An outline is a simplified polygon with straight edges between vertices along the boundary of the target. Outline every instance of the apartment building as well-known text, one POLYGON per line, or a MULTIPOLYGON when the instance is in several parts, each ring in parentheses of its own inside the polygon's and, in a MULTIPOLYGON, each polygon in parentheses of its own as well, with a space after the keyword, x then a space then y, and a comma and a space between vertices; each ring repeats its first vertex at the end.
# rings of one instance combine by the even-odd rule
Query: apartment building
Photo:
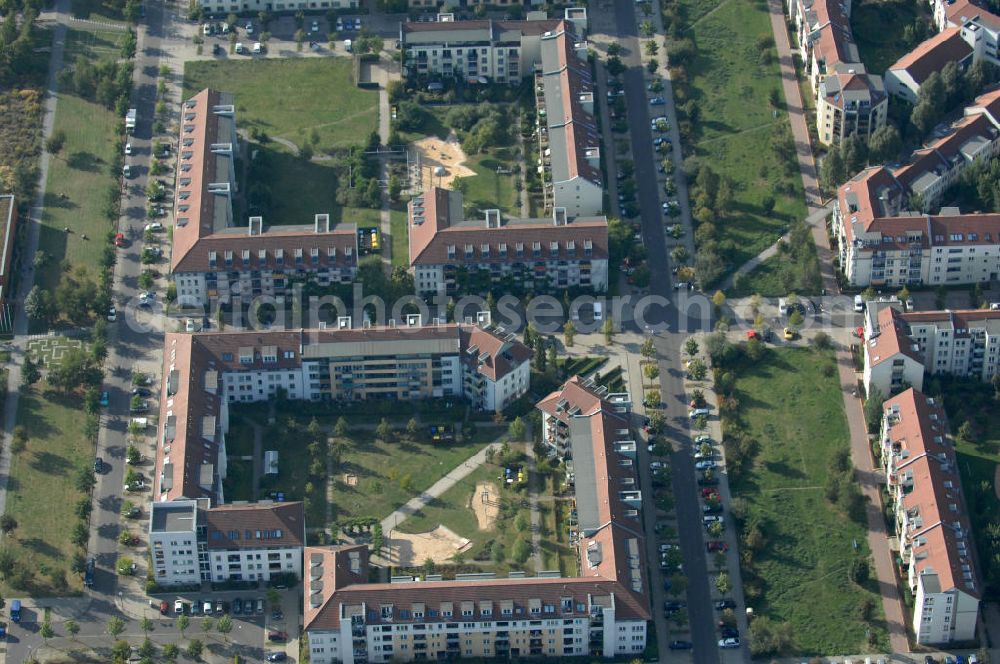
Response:
POLYGON ((452 77, 476 81, 481 77, 500 83, 519 85, 524 77, 532 74, 541 60, 541 36, 559 26, 559 20, 546 18, 545 12, 530 12, 527 20, 519 21, 485 19, 457 21, 452 19, 429 22, 404 22, 400 24, 400 47, 403 57, 404 74, 408 76, 452 77))
POLYGON ((486 210, 482 219, 466 219, 461 192, 434 187, 411 200, 408 207, 410 267, 414 271, 416 291, 421 294, 462 292, 468 288, 463 279, 481 279, 482 283, 504 283, 512 289, 541 290, 581 287, 600 292, 607 290, 609 253, 607 221, 605 217, 570 217, 563 208, 556 208, 549 218, 524 219, 508 218, 498 210, 486 210))
POLYGON ((998 355, 1000 346, 1000 310, 947 310, 904 313, 893 311, 891 317, 885 312, 880 312, 879 329, 871 332, 866 343, 866 386, 868 382, 868 365, 881 363, 899 364, 901 354, 909 356, 907 377, 903 380, 886 383, 881 375, 873 373, 872 384, 878 386, 886 394, 903 385, 909 384, 920 390, 921 382, 911 378, 916 369, 908 367, 913 360, 919 363, 919 373, 942 374, 970 377, 989 382, 1000 370, 998 355), (868 358, 870 343, 872 358, 868 358))
POLYGON ((926 40, 902 57, 887 70, 885 76, 885 88, 891 94, 912 104, 916 103, 921 86, 933 72, 940 72, 948 63, 955 63, 964 71, 974 60, 974 50, 963 38, 962 29, 953 26, 926 40))
POLYGON ((155 501, 206 498, 223 504, 222 481, 226 475, 226 435, 229 425, 228 403, 261 401, 273 398, 280 388, 290 400, 362 400, 375 398, 403 400, 444 397, 468 398, 475 408, 499 412, 528 390, 531 352, 509 333, 473 325, 422 325, 413 317, 406 326, 351 329, 349 319, 341 319, 341 328, 267 332, 168 333, 165 337, 162 395, 157 440, 157 454, 153 493, 155 501))
POLYGON ((963 40, 974 49, 976 62, 982 59, 1000 67, 1000 55, 997 48, 1000 43, 1000 17, 981 6, 982 3, 969 0, 930 0, 937 28, 942 31, 948 28, 961 28, 963 40))
POLYGON ((179 500, 150 503, 149 539, 154 577, 159 585, 196 585, 203 582, 252 581, 269 581, 274 574, 292 574, 302 579, 302 548, 305 543, 304 507, 301 502, 281 502, 235 503, 211 507, 208 497, 195 500, 179 500))
POLYGON ((849 283, 857 287, 874 286, 898 287, 908 284, 943 285, 989 281, 1000 276, 1000 214, 961 214, 957 208, 944 208, 936 215, 927 214, 966 167, 1000 154, 1000 88, 980 96, 950 129, 892 172, 883 166, 866 169, 838 189, 838 203, 833 212, 832 228, 838 243, 839 265, 849 283), (915 212, 910 209, 914 204, 921 209, 915 212))
POLYGON ((880 439, 882 463, 895 512, 901 559, 906 570, 906 581, 914 597, 912 629, 919 644, 937 645, 974 640, 981 593, 975 556, 954 446, 948 435, 947 419, 942 406, 933 399, 911 388, 885 402, 880 439))
MULTIPOLYGON (((12 295, 10 282, 11 272, 13 268, 13 250, 16 239, 18 218, 16 202, 13 194, 0 195, 0 306, 6 304, 12 295)), ((9 324, 5 319, 3 324, 9 324)))
POLYGON ((359 5, 358 0, 214 0, 198 0, 206 15, 225 15, 229 13, 270 12, 279 12, 296 11, 311 12, 341 9, 356 9, 359 5))
MULTIPOLYGON (((366 546, 315 547, 306 549, 309 578, 304 599, 304 627, 309 639, 310 660, 316 664, 454 659, 468 657, 496 658, 547 657, 635 657, 645 649, 647 620, 651 618, 640 517, 641 493, 637 487, 635 447, 622 453, 622 440, 629 437, 627 414, 612 407, 596 406, 572 419, 571 443, 578 480, 574 486, 580 533, 578 545, 581 575, 564 579, 556 573, 498 578, 491 574, 468 574, 446 581, 439 576, 395 579, 393 583, 368 583, 368 551, 366 546)), ((579 394, 582 383, 575 377, 548 400, 567 390, 579 394)))
POLYGON ((542 417, 542 440, 551 450, 552 454, 562 457, 569 457, 571 446, 571 427, 575 417, 588 418, 602 411, 612 412, 625 416, 631 411, 631 403, 627 393, 608 393, 607 389, 596 385, 589 379, 585 380, 575 375, 567 381, 560 389, 541 400, 537 405, 542 417))
POLYGON ((541 39, 541 69, 535 76, 536 103, 538 108, 537 128, 546 215, 561 207, 570 216, 594 216, 602 213, 604 188, 600 160, 600 134, 594 114, 594 86, 588 55, 587 43, 571 21, 561 21, 554 30, 544 33, 541 39))
POLYGON ((332 225, 329 214, 316 214, 310 225, 267 227, 261 217, 251 217, 245 226, 234 218, 232 198, 237 189, 234 160, 238 152, 234 99, 231 94, 206 89, 183 103, 179 135, 171 271, 176 287, 179 304, 201 307, 214 300, 227 304, 234 296, 249 298, 260 295, 281 297, 290 292, 291 282, 311 280, 321 285, 351 282, 356 272, 358 256, 356 226, 352 224, 332 225))
POLYGON ((856 135, 867 141, 876 130, 885 125, 887 109, 887 98, 881 76, 867 72, 861 60, 851 31, 850 18, 850 3, 837 0, 790 0, 787 5, 788 16, 793 23, 799 49, 816 101, 816 125, 820 142, 826 145, 836 145, 849 136, 856 135))
POLYGON ((876 391, 884 397, 899 391, 905 387, 912 387, 918 390, 922 390, 925 367, 923 354, 918 343, 909 337, 909 329, 899 310, 893 307, 884 307, 873 319, 867 319, 863 348, 864 358, 863 383, 867 394, 871 395, 876 391))

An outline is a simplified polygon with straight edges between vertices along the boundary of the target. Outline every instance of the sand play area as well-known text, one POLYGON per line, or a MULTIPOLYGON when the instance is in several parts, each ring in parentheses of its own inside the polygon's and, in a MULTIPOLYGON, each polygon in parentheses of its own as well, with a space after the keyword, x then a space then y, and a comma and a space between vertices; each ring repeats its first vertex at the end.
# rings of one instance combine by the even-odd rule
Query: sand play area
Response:
POLYGON ((451 132, 446 140, 442 140, 436 136, 427 137, 416 141, 412 145, 419 155, 421 172, 420 177, 422 190, 427 191, 434 185, 449 188, 456 177, 476 176, 475 171, 463 165, 468 158, 462 149, 455 132, 451 132))
POLYGON ((489 530, 493 528, 499 513, 499 493, 495 485, 491 482, 478 482, 474 492, 470 499, 472 508, 476 516, 479 530, 489 530))
POLYGON ((417 566, 423 564, 428 558, 437 563, 447 563, 455 553, 466 549, 471 545, 471 541, 459 536, 447 527, 440 525, 432 531, 422 533, 410 534, 393 531, 387 542, 390 552, 390 558, 397 566, 417 566))

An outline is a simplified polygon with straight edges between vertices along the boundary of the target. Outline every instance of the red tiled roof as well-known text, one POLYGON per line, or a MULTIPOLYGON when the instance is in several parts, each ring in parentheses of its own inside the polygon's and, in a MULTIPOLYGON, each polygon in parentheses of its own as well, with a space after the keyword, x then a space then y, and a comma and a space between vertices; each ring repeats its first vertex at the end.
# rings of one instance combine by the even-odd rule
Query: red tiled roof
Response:
POLYGON ((207 528, 207 549, 232 549, 274 547, 288 548, 305 546, 306 541, 303 502, 284 502, 280 503, 235 503, 220 505, 205 511, 205 520, 207 528))
POLYGON ((875 366, 891 360, 901 354, 914 360, 922 365, 924 360, 919 350, 915 349, 916 344, 909 336, 909 329, 905 322, 900 319, 898 311, 892 307, 887 307, 880 311, 878 316, 879 334, 865 341, 865 351, 868 356, 871 365, 875 366))
POLYGON ((906 70, 919 86, 929 77, 932 72, 939 71, 948 63, 961 61, 972 53, 972 49, 962 38, 960 28, 946 28, 945 30, 926 40, 901 58, 888 69, 892 71, 906 70))
POLYGON ((535 406, 540 410, 556 417, 564 422, 569 422, 570 412, 579 409, 579 415, 593 415, 603 409, 612 410, 612 405, 598 396, 592 387, 585 386, 583 379, 579 376, 573 376, 558 389, 542 399, 535 406))

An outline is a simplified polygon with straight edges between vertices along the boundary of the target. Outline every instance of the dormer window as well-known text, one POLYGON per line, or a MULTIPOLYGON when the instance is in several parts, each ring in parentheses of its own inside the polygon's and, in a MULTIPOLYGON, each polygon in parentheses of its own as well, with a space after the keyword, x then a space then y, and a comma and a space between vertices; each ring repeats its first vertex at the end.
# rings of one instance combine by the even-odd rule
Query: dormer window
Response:
POLYGON ((260 265, 266 265, 267 259, 267 254, 266 250, 260 249, 262 250, 258 250, 258 261, 260 265))
POLYGON ((498 250, 499 256, 505 258, 507 255, 507 247, 506 243, 501 243, 499 246, 498 250))
POLYGON ((592 240, 588 239, 584 241, 584 256, 591 257, 593 253, 593 245, 592 240))
POLYGON ((474 254, 474 247, 470 244, 466 244, 464 248, 465 259, 472 259, 474 254))
POLYGON ((231 267, 233 263, 233 251, 226 251, 224 254, 224 259, 227 267, 231 267))
POLYGON ((242 250, 242 262, 244 267, 249 267, 250 261, 250 250, 242 250))
POLYGON ((310 256, 312 264, 318 264, 319 260, 319 248, 312 248, 310 252, 310 256))
POLYGON ((456 249, 455 245, 447 245, 447 255, 448 259, 455 259, 456 249))
POLYGON ((524 243, 516 243, 515 248, 516 255, 519 259, 524 257, 524 243))
POLYGON ((209 265, 210 268, 215 268, 217 261, 217 253, 214 251, 210 251, 208 255, 209 265))
POLYGON ((490 258, 490 244, 482 244, 480 248, 480 253, 483 258, 490 258))
POLYGON ((275 249, 275 260, 277 265, 283 265, 283 259, 284 261, 283 253, 283 249, 275 249))
POLYGON ((558 256, 559 250, 559 245, 557 241, 552 241, 554 242, 550 242, 549 251, 552 257, 558 256))
POLYGON ((300 248, 296 248, 294 251, 294 260, 296 265, 302 264, 303 260, 303 250, 300 248))
POLYGON ((541 243, 535 241, 532 246, 533 256, 537 258, 541 256, 541 243))

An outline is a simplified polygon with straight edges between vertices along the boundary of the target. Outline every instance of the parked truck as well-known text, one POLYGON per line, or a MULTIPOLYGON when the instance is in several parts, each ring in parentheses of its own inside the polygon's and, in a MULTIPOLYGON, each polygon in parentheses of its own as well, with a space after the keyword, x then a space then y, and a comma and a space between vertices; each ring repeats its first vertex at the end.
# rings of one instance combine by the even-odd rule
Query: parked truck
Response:
POLYGON ((129 108, 126 114, 125 121, 126 132, 133 133, 135 129, 136 125, 137 113, 137 109, 133 108, 129 108))

